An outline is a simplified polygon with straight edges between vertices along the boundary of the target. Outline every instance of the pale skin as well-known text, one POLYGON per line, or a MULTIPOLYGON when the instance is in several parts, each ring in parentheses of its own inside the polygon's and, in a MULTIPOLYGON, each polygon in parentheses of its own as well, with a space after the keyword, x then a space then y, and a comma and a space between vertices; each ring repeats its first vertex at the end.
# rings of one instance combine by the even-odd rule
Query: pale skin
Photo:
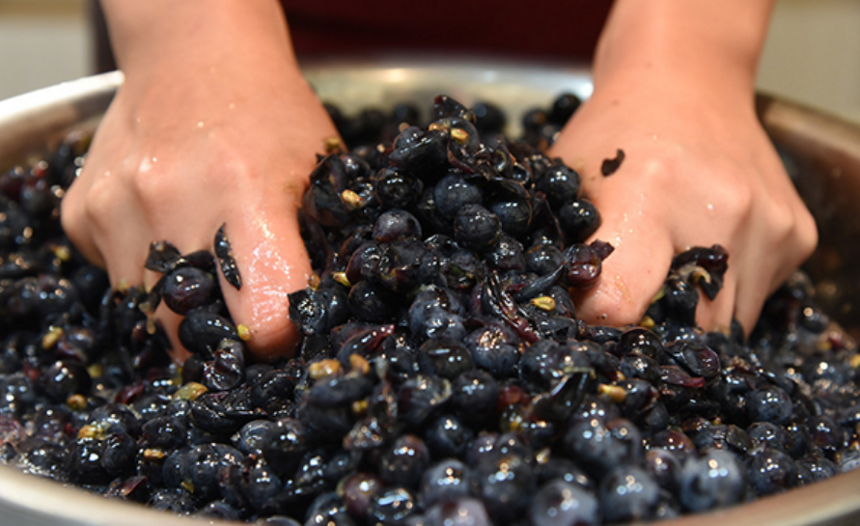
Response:
MULTIPOLYGON (((219 278, 233 319, 251 328, 250 350, 263 360, 290 353, 297 336, 288 319, 287 293, 305 286, 311 272, 295 216, 315 158, 336 131, 296 66, 283 13, 275 0, 149 0, 145 2, 102 0, 117 58, 127 77, 95 137, 83 170, 62 204, 62 223, 75 245, 92 261, 106 268, 115 287, 122 283, 152 285, 158 276, 142 269, 150 241, 168 239, 184 252, 211 248, 215 232, 225 222, 244 284, 238 291, 219 278)), ((616 245, 598 285, 577 298, 578 314, 590 322, 621 325, 637 322, 662 283, 673 255, 690 246, 720 243, 730 251, 730 266, 725 288, 714 302, 701 301, 697 317, 704 329, 727 328, 734 314, 749 331, 766 297, 813 251, 817 238, 813 220, 795 192, 753 112, 753 80, 772 2, 739 0, 618 0, 595 56, 595 92, 562 133, 552 152, 581 172, 588 193, 603 214, 603 225, 594 236, 616 245), (598 167, 619 148, 625 149, 626 159, 615 174, 603 179, 598 167)), ((174 359, 185 357, 175 337, 178 318, 162 306, 157 315, 174 342, 174 359)))

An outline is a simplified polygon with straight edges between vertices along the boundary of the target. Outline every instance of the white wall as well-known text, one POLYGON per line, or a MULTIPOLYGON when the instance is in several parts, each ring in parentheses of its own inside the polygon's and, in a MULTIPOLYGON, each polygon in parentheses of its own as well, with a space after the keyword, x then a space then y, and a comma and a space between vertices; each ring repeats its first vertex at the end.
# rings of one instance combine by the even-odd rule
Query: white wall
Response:
POLYGON ((0 0, 0 99, 84 75, 90 70, 91 43, 87 18, 87 0, 0 0))
POLYGON ((760 89, 786 96, 856 121, 860 123, 860 0, 780 0, 777 4, 759 70, 758 85, 760 89))

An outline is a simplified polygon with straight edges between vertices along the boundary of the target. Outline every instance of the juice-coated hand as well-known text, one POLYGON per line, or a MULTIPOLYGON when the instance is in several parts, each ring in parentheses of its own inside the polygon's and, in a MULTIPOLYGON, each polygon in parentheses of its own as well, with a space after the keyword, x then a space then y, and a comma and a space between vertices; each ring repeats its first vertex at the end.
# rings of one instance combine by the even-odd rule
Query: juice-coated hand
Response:
MULTIPOLYGON (((239 291, 220 277, 221 287, 234 320, 251 328, 250 350, 263 357, 288 354, 297 336, 288 318, 288 293, 305 286, 311 270, 298 227, 297 212, 316 154, 324 151, 324 141, 337 135, 326 113, 303 79, 291 55, 285 24, 277 5, 272 6, 273 20, 242 5, 235 6, 242 11, 232 17, 212 6, 193 2, 168 6, 175 16, 195 19, 195 8, 215 20, 193 22, 177 40, 170 34, 159 40, 158 30, 137 40, 131 28, 115 45, 126 79, 97 131, 83 169, 62 203, 62 223, 73 242, 89 259, 107 268, 113 286, 122 282, 151 286, 159 276, 143 268, 151 241, 168 240, 184 253, 213 248, 216 232, 224 224, 243 283, 239 291), (152 46, 141 53, 137 46, 152 46)), ((157 314, 173 340, 176 360, 183 358, 176 336, 178 317, 162 306, 157 314)), ((126 2, 107 14, 122 19, 116 9, 139 9, 126 2)))

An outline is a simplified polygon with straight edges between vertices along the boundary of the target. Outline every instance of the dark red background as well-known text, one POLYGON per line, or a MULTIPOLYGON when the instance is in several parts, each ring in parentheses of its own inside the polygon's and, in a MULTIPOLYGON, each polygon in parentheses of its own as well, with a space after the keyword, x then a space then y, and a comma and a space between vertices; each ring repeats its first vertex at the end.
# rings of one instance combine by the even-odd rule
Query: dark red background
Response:
MULTIPOLYGON (((377 1, 371 2, 332 0, 282 0, 288 19, 296 52, 299 57, 311 57, 325 55, 356 55, 376 53, 401 54, 412 52, 454 55, 479 55, 497 58, 578 59, 590 61, 598 37, 612 4, 611 0, 555 0, 514 2, 494 0, 377 1)), ((110 50, 102 13, 94 0, 93 20, 96 33, 97 71, 108 71, 116 68, 110 50)))

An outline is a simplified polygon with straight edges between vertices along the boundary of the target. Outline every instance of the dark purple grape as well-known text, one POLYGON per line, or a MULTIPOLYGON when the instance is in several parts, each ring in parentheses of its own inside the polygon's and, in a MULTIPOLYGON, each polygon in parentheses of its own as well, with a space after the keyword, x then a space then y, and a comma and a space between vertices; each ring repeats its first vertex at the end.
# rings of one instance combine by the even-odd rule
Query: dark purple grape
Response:
POLYGON ((441 94, 434 97, 432 115, 434 120, 450 117, 459 117, 472 119, 474 116, 471 111, 458 101, 447 95, 441 94))
POLYGON ((519 361, 520 353, 516 346, 516 337, 510 332, 495 326, 488 326, 476 330, 469 334, 465 341, 465 345, 470 350, 473 362, 476 367, 487 370, 497 378, 504 378, 511 375, 514 365, 519 361))
POLYGON ((687 435, 680 431, 676 430, 665 430, 654 434, 649 443, 651 448, 661 448, 672 452, 682 463, 687 458, 696 454, 696 448, 692 441, 687 435))
POLYGON ((666 347, 666 352, 672 356, 676 362, 686 368, 689 372, 695 376, 702 377, 709 379, 719 374, 721 367, 719 356, 712 350, 700 342, 692 341, 678 341, 666 347))
POLYGON ((492 213, 499 219, 502 229, 512 236, 519 238, 527 234, 532 222, 533 216, 532 206, 528 199, 517 196, 513 196, 508 198, 501 198, 494 200, 489 204, 488 209, 492 213))
POLYGON ((385 288, 366 281, 362 281, 351 288, 348 298, 348 304, 354 316, 361 320, 376 323, 383 323, 392 320, 398 311, 398 299, 392 292, 385 288))
POLYGON ((483 458, 474 471, 474 476, 477 483, 477 494, 485 504, 489 512, 495 521, 509 520, 518 517, 525 512, 536 487, 536 479, 533 467, 521 456, 513 454, 500 453, 483 458))
POLYGON ((306 394, 305 399, 310 403, 320 407, 331 407, 353 403, 368 395, 373 387, 373 381, 366 375, 362 374, 357 370, 344 375, 334 375, 318 380, 306 394))
POLYGON ((372 279, 393 292, 404 293, 412 292, 419 284, 420 267, 426 251, 425 246, 420 240, 407 240, 392 243, 385 246, 379 254, 379 258, 371 273, 372 279))
POLYGON ((475 126, 482 135, 497 134, 502 133, 506 123, 505 113, 497 105, 487 102, 477 102, 471 107, 475 117, 475 126))
POLYGON ((484 371, 478 370, 471 370, 463 373, 454 381, 452 388, 453 392, 451 402, 461 416, 468 422, 478 422, 493 418, 495 414, 499 391, 498 384, 494 378, 484 371))
POLYGON ((710 425, 696 432, 693 438, 694 446, 700 450, 708 448, 727 449, 743 454, 749 451, 753 448, 753 442, 744 430, 732 424, 724 425, 710 425))
POLYGON ((146 421, 141 426, 141 437, 146 447, 166 450, 170 451, 179 448, 187 442, 188 436, 188 432, 187 427, 183 421, 178 418, 170 416, 165 416, 161 417, 156 417, 146 421))
POLYGON ((573 424, 580 421, 595 419, 605 422, 611 420, 622 417, 618 406, 605 398, 592 395, 586 395, 580 405, 571 416, 569 424, 573 424))
POLYGON ((425 526, 491 526, 493 523, 488 516, 485 506, 481 501, 476 499, 463 497, 450 501, 446 501, 440 502, 427 509, 424 519, 425 526))
POLYGON ((343 499, 347 510, 354 518, 363 519, 367 514, 372 498, 380 492, 383 488, 383 482, 375 475, 367 473, 357 473, 346 480, 343 485, 343 499))
POLYGON ((431 453, 434 458, 443 458, 450 457, 463 458, 468 447, 474 436, 474 432, 455 417, 448 414, 437 419, 429 425, 424 435, 425 441, 431 453))
POLYGON ((13 319, 36 315, 38 320, 43 320, 47 317, 69 311, 78 300, 78 293, 71 281, 51 274, 44 273, 34 277, 26 277, 16 281, 5 292, 4 297, 0 303, 0 313, 13 319))
POLYGON ((239 386, 245 379, 244 346, 240 341, 224 339, 220 344, 218 348, 214 353, 214 359, 204 364, 202 383, 211 391, 225 391, 239 386))
POLYGON ((652 447, 645 453, 644 469, 661 488, 671 492, 676 492, 678 488, 683 463, 678 455, 671 451, 660 447, 652 447))
POLYGON ((69 396, 74 394, 85 393, 89 390, 91 383, 91 379, 86 369, 82 364, 71 361, 58 361, 45 370, 43 378, 43 387, 50 398, 58 402, 65 402, 69 396))
POLYGON ((385 212, 379 216, 374 226, 372 236, 378 242, 390 242, 409 239, 422 239, 422 230, 421 225, 417 218, 405 210, 396 209, 385 212))
POLYGON ((832 461, 826 458, 816 458, 812 457, 799 460, 797 463, 799 469, 803 468, 809 471, 811 477, 811 481, 819 481, 831 478, 840 472, 838 466, 832 461))
POLYGON ((765 386, 754 391, 748 394, 746 398, 746 406, 750 419, 754 421, 763 421, 777 423, 785 423, 791 416, 793 409, 793 404, 791 399, 787 393, 779 387, 775 386, 765 386))
POLYGON ((336 493, 323 493, 316 498, 311 504, 307 511, 305 525, 352 525, 353 521, 349 516, 342 500, 336 493))
POLYGON ((378 263, 382 248, 377 242, 365 242, 359 246, 353 251, 346 268, 346 277, 353 285, 364 279, 371 279, 373 276, 373 271, 378 263))
POLYGON ((686 326, 696 326, 695 315, 699 298, 699 294, 694 286, 681 279, 676 276, 672 275, 667 280, 664 287, 664 296, 661 301, 665 306, 667 313, 673 318, 686 326))
POLYGON ((225 501, 217 500, 208 503, 196 512, 196 516, 205 517, 209 519, 214 519, 228 521, 235 521, 240 519, 240 511, 225 501))
POLYGON ((396 487, 387 489, 371 497, 368 513, 369 518, 376 524, 391 525, 396 525, 405 524, 407 519, 417 511, 418 505, 411 493, 407 489, 400 487, 396 487))
POLYGON ((238 450, 223 444, 205 444, 203 445, 193 446, 185 454, 183 458, 183 474, 188 482, 193 485, 195 495, 205 498, 212 498, 220 494, 219 485, 219 474, 223 468, 232 465, 240 465, 244 457, 238 450))
POLYGON ((497 242, 501 234, 501 224, 497 216, 479 204, 467 204, 458 210, 453 220, 453 231, 455 239, 464 246, 473 250, 480 251, 487 249, 497 242))
POLYGON ((304 426, 307 432, 307 440, 311 443, 338 443, 353 427, 355 420, 354 416, 349 407, 341 406, 323 407, 310 403, 302 403, 296 408, 295 416, 304 426))
POLYGON ((549 244, 538 244, 533 246, 525 254, 525 269, 530 272, 540 275, 550 274, 564 264, 564 257, 559 249, 553 245, 549 244))
POLYGON ((91 412, 86 424, 95 427, 107 434, 112 433, 128 433, 133 437, 137 437, 141 430, 141 425, 138 418, 135 414, 128 406, 121 404, 107 403, 95 409, 91 412))
POLYGON ((708 449, 698 458, 692 457, 688 459, 684 466, 681 478, 680 500, 686 509, 696 512, 728 506, 740 502, 743 497, 745 489, 745 479, 743 466, 739 463, 734 454, 724 450, 714 449, 708 449))
POLYGON ((265 459, 274 470, 281 475, 292 475, 301 457, 307 450, 310 445, 306 436, 307 432, 300 421, 290 418, 281 418, 276 420, 274 426, 267 435, 262 448, 265 459))
POLYGON ((263 374, 255 382, 251 383, 250 396, 250 400, 253 405, 269 412, 281 406, 281 401, 291 399, 294 391, 295 382, 291 375, 286 371, 282 369, 274 369, 263 374))
POLYGON ((782 426, 769 422, 756 422, 747 427, 747 432, 755 447, 764 445, 770 448, 784 451, 788 451, 791 439, 782 426))
POLYGON ((376 176, 376 182, 374 188, 374 194, 382 206, 387 209, 404 209, 410 206, 416 202, 422 194, 423 190, 423 184, 420 180, 408 175, 403 174, 398 170, 392 168, 388 168, 379 172, 376 176))
POLYGON ((579 421, 570 426, 563 439, 564 446, 570 455, 590 474, 597 477, 604 473, 621 465, 634 464, 638 463, 643 454, 640 432, 633 424, 625 419, 614 419, 605 423, 599 419, 594 418, 579 421))
POLYGON ((548 121, 548 116, 547 112, 541 109, 531 109, 522 117, 522 125, 526 133, 537 133, 548 121))
POLYGON ((389 155, 389 160, 392 165, 401 169, 404 173, 408 173, 423 180, 434 180, 444 175, 449 168, 448 155, 448 143, 451 137, 441 130, 431 130, 424 132, 417 128, 412 127, 405 130, 395 139, 393 151, 389 155))
POLYGON ((469 493, 469 470, 461 461, 454 459, 445 459, 429 467, 423 474, 420 489, 421 500, 426 508, 438 502, 443 502, 453 500, 459 497, 467 497, 469 493))
POLYGON ((550 121, 559 125, 564 125, 572 116, 582 103, 581 99, 573 93, 565 93, 557 97, 551 108, 548 117, 550 121))
POLYGON ((603 518, 607 523, 646 520, 651 517, 658 503, 659 497, 659 487, 649 475, 639 468, 630 466, 619 466, 605 475, 600 485, 599 495, 603 518))
POLYGON ((173 488, 169 489, 161 489, 155 492, 149 500, 147 504, 156 510, 167 511, 179 515, 186 515, 194 512, 197 508, 197 502, 193 495, 181 488, 173 488))
POLYGON ((207 357, 213 354, 223 339, 238 340, 239 338, 236 328, 229 319, 202 309, 196 309, 187 313, 179 325, 178 335, 183 346, 192 353, 207 357))
POLYGON ((71 481, 80 484, 95 485, 106 484, 112 478, 103 465, 104 446, 102 441, 94 438, 79 438, 68 445, 66 456, 66 465, 71 481))
POLYGON ((453 218, 463 206, 470 204, 481 204, 483 197, 481 190, 476 186, 466 181, 462 175, 458 173, 452 173, 447 175, 438 182, 434 188, 434 200, 437 212, 443 216, 449 218, 453 218))
POLYGON ((125 433, 114 433, 107 436, 103 442, 101 460, 102 466, 113 478, 124 474, 128 474, 133 471, 135 458, 138 451, 138 446, 134 439, 125 433))
POLYGON ((574 288, 587 289, 595 285, 602 271, 602 261, 612 250, 612 246, 599 241, 594 241, 591 245, 579 244, 575 244, 570 247, 564 252, 565 262, 565 268, 567 272, 567 279, 574 288), (608 247, 608 252, 602 248, 604 246, 608 247))
POLYGON ((794 460, 787 454, 777 450, 766 448, 753 456, 747 462, 747 474, 750 485, 758 495, 765 496, 785 491, 794 487, 798 484, 798 471, 794 460))
POLYGON ((335 289, 331 290, 327 289, 317 290, 307 288, 288 294, 290 319, 305 335, 328 334, 334 327, 347 321, 349 314, 346 297, 342 291, 335 289))
POLYGON ((844 446, 844 432, 842 427, 831 417, 824 415, 810 417, 807 421, 808 428, 811 435, 811 445, 823 451, 827 456, 832 458, 838 450, 844 446))
POLYGON ((550 203, 554 208, 558 208, 567 203, 571 202, 577 198, 580 190, 580 178, 578 173, 572 169, 562 165, 553 165, 536 180, 535 189, 545 193, 550 203))
POLYGON ((503 232, 498 241, 489 250, 484 253, 484 259, 490 268, 501 272, 512 271, 519 271, 523 269, 525 265, 522 245, 516 240, 507 234, 503 232))
POLYGON ((470 353, 463 344, 456 340, 447 338, 435 338, 426 341, 418 350, 418 363, 423 374, 437 375, 452 380, 472 367, 472 361, 470 353))
POLYGON ((388 450, 382 456, 379 466, 379 476, 387 484, 413 488, 417 486, 430 461, 430 454, 424 442, 416 436, 407 434, 397 438, 388 450))
POLYGON ((601 524, 600 505, 595 495, 579 486, 560 480, 555 480, 545 485, 538 491, 529 507, 529 515, 530 523, 535 526, 560 526, 579 525, 584 526, 601 524))
POLYGON ((254 420, 244 425, 236 434, 231 437, 231 441, 236 448, 245 455, 252 455, 262 456, 264 447, 266 446, 268 438, 271 436, 272 430, 275 426, 274 422, 267 420, 254 420))

